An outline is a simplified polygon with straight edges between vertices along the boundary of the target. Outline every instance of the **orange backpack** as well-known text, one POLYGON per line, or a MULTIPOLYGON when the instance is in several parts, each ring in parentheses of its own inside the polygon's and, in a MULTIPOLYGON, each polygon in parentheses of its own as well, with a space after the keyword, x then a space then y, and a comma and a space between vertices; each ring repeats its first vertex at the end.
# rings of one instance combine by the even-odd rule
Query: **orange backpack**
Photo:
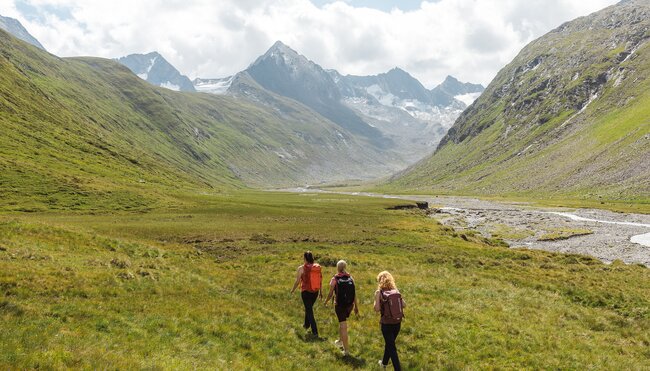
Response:
POLYGON ((303 283, 302 290, 305 291, 316 292, 321 289, 322 276, 321 267, 319 264, 313 263, 315 264, 305 264, 303 267, 303 272, 302 279, 303 283))

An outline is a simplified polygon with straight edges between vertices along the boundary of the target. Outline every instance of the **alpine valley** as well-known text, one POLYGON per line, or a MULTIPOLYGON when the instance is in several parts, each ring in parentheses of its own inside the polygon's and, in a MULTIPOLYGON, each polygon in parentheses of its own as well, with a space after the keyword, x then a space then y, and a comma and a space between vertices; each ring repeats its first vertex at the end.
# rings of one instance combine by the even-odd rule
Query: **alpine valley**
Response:
MULTIPOLYGON (((0 2, 0 12, 18 17, 44 44, 40 44, 17 19, 0 17, 0 370, 371 370, 392 369, 421 370, 650 370, 650 1, 625 0, 594 13, 594 2, 575 0, 547 1, 455 0, 421 1, 418 10, 407 10, 406 2, 362 1, 217 1, 107 2, 45 0, 0 2), (419 80, 421 50, 439 53, 443 48, 417 35, 438 35, 434 21, 441 21, 445 37, 498 21, 510 28, 530 29, 546 24, 508 65, 482 66, 491 76, 501 68, 487 88, 441 73, 438 86, 424 86, 419 80), (395 59, 413 61, 412 75, 401 68, 358 71, 359 76, 340 73, 350 66, 321 66, 277 39, 278 29, 297 30, 286 19, 298 20, 300 37, 331 39, 351 45, 366 65, 381 46, 393 53, 391 43, 361 45, 367 32, 374 39, 411 19, 398 41, 418 48, 395 59), (233 31, 260 48, 230 76, 198 76, 175 68, 192 58, 150 50, 178 50, 179 39, 200 53, 239 40, 233 31), (318 283, 300 274, 309 260, 309 251, 323 272, 323 291, 345 259, 358 311, 340 325, 341 310, 319 300, 310 311, 309 294, 295 289, 318 283), (399 324, 380 324, 377 290, 397 288, 407 304, 399 324), (89 45, 114 58, 60 57, 48 51, 64 52, 63 44, 82 50, 89 45), (296 8, 330 16, 342 33, 325 34, 320 24, 296 8), (193 28, 218 32, 220 39, 186 31, 193 28), (130 32, 168 44, 122 38, 130 32), (395 285, 380 285, 383 271, 391 272, 395 285), (572 14, 585 16, 560 24, 572 14)), ((465 57, 474 67, 484 60, 474 49, 455 43, 463 51, 426 71, 465 57)), ((489 39, 510 40, 506 35, 479 35, 483 52, 502 53, 489 39)))

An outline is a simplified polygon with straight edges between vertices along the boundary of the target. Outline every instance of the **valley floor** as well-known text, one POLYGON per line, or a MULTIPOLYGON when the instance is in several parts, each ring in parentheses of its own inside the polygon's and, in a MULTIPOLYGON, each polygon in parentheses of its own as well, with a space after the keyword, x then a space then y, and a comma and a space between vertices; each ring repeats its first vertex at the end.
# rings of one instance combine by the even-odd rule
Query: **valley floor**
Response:
MULTIPOLYGON (((428 202, 432 208, 429 215, 444 225, 452 227, 458 234, 477 233, 486 238, 499 238, 505 241, 513 248, 535 249, 556 252, 589 255, 608 263, 619 260, 629 264, 642 264, 650 267, 650 214, 624 213, 598 209, 582 208, 543 207, 527 202, 517 202, 495 201, 466 197, 442 196, 433 197, 421 196, 388 195, 358 192, 336 192, 342 194, 428 202)), ((301 193, 317 192, 332 193, 328 191, 298 188, 290 191, 301 193)))
MULTIPOLYGON (((406 201, 402 200, 314 193, 225 192, 201 195, 174 195, 177 205, 142 212, 80 211, 0 214, 0 369, 72 368, 103 369, 239 369, 303 370, 306 364, 317 370, 375 368, 383 347, 377 316, 371 310, 377 272, 392 270, 409 305, 398 342, 404 369, 645 369, 650 363, 650 269, 640 265, 610 264, 582 255, 507 248, 501 239, 446 226, 419 210, 387 210, 406 201), (303 311, 299 296, 288 294, 304 250, 313 250, 327 277, 334 273, 337 259, 346 259, 356 280, 361 314, 350 319, 352 357, 343 358, 331 343, 337 338, 337 323, 331 307, 316 306, 322 341, 309 340, 301 327, 303 311)), ((451 220, 463 223, 451 213, 442 213, 451 220)))

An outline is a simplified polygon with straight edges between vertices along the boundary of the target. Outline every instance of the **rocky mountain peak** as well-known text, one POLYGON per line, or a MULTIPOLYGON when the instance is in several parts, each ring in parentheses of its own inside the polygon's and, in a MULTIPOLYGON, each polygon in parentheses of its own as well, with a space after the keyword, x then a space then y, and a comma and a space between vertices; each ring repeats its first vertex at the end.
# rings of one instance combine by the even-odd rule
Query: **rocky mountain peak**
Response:
POLYGON ((21 40, 31 44, 43 50, 46 50, 39 41, 31 35, 17 19, 12 18, 8 17, 4 17, 0 15, 0 29, 1 29, 11 34, 15 37, 21 40))
POLYGON ((154 85, 177 91, 196 91, 192 82, 187 76, 183 75, 158 52, 154 51, 146 54, 133 54, 123 57, 117 59, 117 61, 127 67, 139 77, 154 85))
POLYGON ((449 93, 453 95, 460 95, 465 94, 482 92, 484 90, 483 86, 479 84, 465 83, 460 82, 458 79, 450 75, 448 75, 440 86, 440 88, 449 93))
POLYGON ((387 75, 402 76, 406 76, 410 77, 411 76, 409 73, 402 69, 398 67, 394 67, 386 73, 387 75))
POLYGON ((267 52, 258 58, 249 68, 264 63, 272 63, 278 65, 295 66, 300 65, 307 66, 311 63, 309 60, 282 42, 277 40, 267 51, 267 52))

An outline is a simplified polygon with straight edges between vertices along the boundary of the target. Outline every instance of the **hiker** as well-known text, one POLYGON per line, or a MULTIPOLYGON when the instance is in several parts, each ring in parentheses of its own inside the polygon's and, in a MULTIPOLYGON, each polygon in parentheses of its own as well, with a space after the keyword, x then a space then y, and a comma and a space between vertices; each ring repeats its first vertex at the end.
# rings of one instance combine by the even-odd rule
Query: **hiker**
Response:
POLYGON ((385 369, 387 366, 390 359, 395 370, 401 370, 401 366, 399 360, 395 341, 400 331, 403 314, 403 308, 406 306, 399 291, 396 286, 393 276, 388 271, 382 271, 377 277, 378 289, 375 293, 374 310, 380 313, 381 317, 380 321, 382 334, 385 341, 385 345, 383 359, 378 362, 381 367, 385 369))
POLYGON ((314 262, 314 258, 311 251, 304 252, 304 264, 297 269, 296 279, 290 294, 293 294, 297 287, 301 284, 301 295, 305 310, 305 318, 303 326, 306 330, 311 329, 313 336, 318 337, 318 332, 313 310, 313 307, 319 296, 322 298, 321 290, 322 278, 322 274, 320 265, 314 262))
POLYGON ((335 311, 339 324, 339 338, 333 343, 342 351, 344 356, 349 356, 349 343, 347 321, 352 311, 358 316, 358 308, 357 299, 355 293, 355 286, 354 281, 350 274, 346 272, 347 264, 344 260, 340 260, 337 264, 337 269, 338 273, 331 278, 330 282, 328 295, 325 301, 326 306, 331 299, 335 304, 335 311))

